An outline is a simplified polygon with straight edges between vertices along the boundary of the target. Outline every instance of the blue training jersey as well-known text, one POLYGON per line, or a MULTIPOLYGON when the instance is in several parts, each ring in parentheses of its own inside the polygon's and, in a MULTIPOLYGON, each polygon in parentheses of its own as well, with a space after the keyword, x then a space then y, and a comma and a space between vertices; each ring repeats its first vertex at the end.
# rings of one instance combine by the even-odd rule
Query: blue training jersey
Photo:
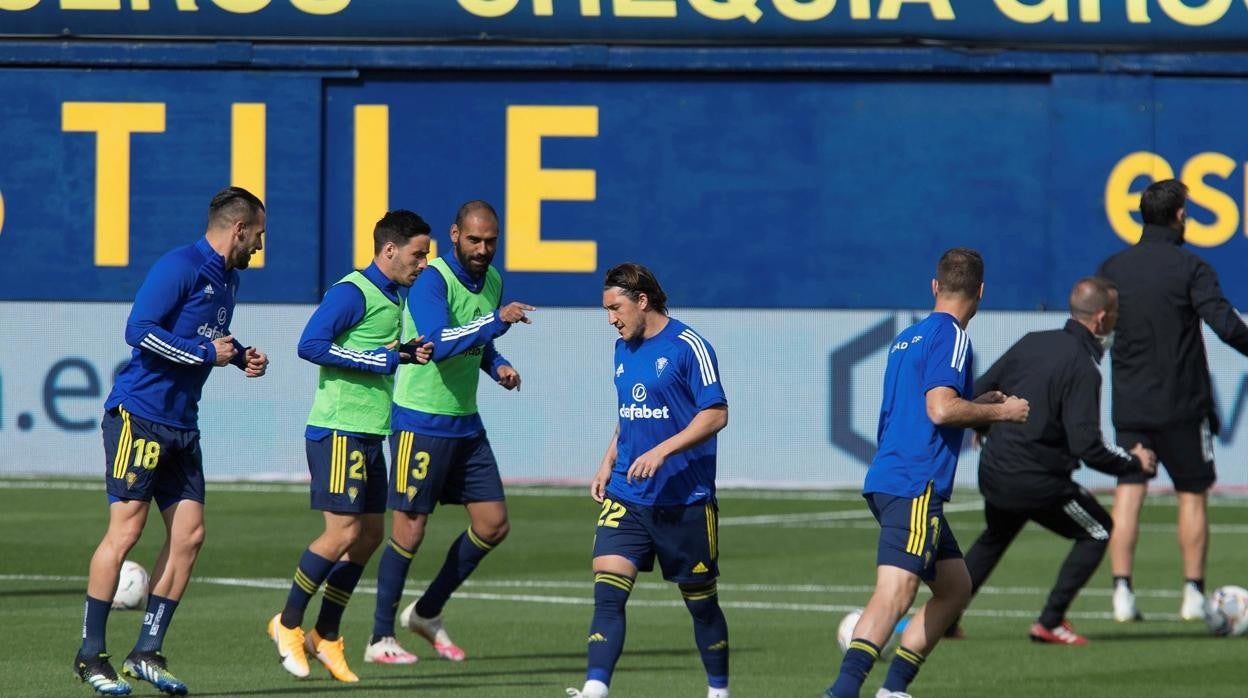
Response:
POLYGON ((668 457, 653 478, 627 483, 626 474, 634 459, 687 427, 698 412, 727 402, 720 380, 715 352, 709 343, 685 324, 670 318, 665 328, 652 338, 630 343, 618 338, 615 348, 615 384, 618 399, 619 431, 616 460, 606 492, 613 498, 640 505, 685 505, 712 498, 715 492, 716 460, 716 436, 694 447, 668 457))
POLYGON ((973 388, 973 353, 969 337, 953 316, 942 312, 934 312, 925 319, 901 332, 894 340, 889 351, 877 434, 878 449, 865 478, 863 494, 876 492, 901 497, 916 497, 923 493, 930 481, 937 496, 946 501, 950 498, 964 431, 962 427, 937 427, 927 415, 926 398, 928 391, 938 387, 951 387, 962 399, 970 399, 973 388))
MULTIPOLYGON (((130 360, 119 373, 105 404, 105 410, 122 404, 127 411, 154 422, 181 429, 197 429, 198 405, 203 386, 217 358, 211 340, 230 334, 229 328, 239 284, 239 272, 225 269, 225 260, 203 238, 195 243, 177 248, 165 254, 153 265, 136 295, 125 329, 126 343, 134 348, 130 360)), ((231 362, 240 367, 245 365, 244 347, 236 340, 234 344, 238 353, 231 362)))

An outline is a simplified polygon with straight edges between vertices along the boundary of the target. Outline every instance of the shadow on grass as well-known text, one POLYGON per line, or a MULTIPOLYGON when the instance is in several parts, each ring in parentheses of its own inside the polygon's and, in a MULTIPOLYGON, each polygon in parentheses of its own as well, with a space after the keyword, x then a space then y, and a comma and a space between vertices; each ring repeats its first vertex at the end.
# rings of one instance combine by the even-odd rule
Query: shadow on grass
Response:
POLYGON ((1111 634, 1088 634, 1089 640, 1098 643, 1102 642, 1115 644, 1137 642, 1171 641, 1176 640, 1191 641, 1208 640, 1213 641, 1226 640, 1214 635, 1203 628, 1192 627, 1167 630, 1162 629, 1138 632, 1111 634))
POLYGON ((83 596, 85 593, 84 588, 66 588, 62 589, 48 588, 40 589, 16 589, 0 591, 0 599, 11 597, 28 597, 51 596, 83 596))

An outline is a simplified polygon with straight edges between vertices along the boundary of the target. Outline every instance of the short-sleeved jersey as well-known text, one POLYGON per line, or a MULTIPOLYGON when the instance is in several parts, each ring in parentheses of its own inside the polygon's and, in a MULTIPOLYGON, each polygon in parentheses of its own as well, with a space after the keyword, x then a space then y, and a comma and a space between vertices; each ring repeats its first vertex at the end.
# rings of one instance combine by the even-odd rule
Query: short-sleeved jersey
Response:
POLYGON ((927 416, 926 394, 936 387, 951 387, 962 399, 971 399, 973 388, 973 354, 969 337, 953 316, 942 312, 933 312, 928 317, 900 333, 889 349, 877 435, 878 449, 865 478, 863 494, 876 492, 902 497, 916 497, 924 492, 929 481, 933 482, 933 491, 944 501, 950 498, 964 431, 962 427, 938 427, 927 416))
MULTIPOLYGON (((161 257, 151 269, 136 296, 125 330, 126 341, 134 348, 130 360, 120 372, 104 406, 107 410, 123 404, 128 411, 156 423, 183 429, 197 429, 198 404, 203 386, 214 365, 215 352, 206 347, 216 338, 228 335, 239 284, 239 271, 225 268, 225 260, 202 238, 195 243, 177 248, 161 257)), ((242 364, 242 346, 235 342, 238 355, 233 363, 242 364)))
POLYGON ((670 317, 665 328, 651 338, 633 342, 617 339, 614 356, 614 380, 618 401, 619 430, 616 459, 607 491, 611 497, 640 505, 685 505, 713 498, 715 490, 716 462, 716 437, 669 457, 653 478, 627 483, 626 474, 634 459, 687 427, 698 412, 727 402, 720 380, 716 355, 710 343, 684 324, 670 317))

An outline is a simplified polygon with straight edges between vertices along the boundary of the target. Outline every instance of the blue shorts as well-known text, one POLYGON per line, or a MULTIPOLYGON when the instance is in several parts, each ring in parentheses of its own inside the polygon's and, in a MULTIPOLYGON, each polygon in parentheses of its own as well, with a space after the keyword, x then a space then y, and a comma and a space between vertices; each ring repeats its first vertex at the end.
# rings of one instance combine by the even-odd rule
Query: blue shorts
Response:
POLYGON ((657 556, 665 580, 685 584, 715 580, 718 576, 718 512, 716 502, 710 501, 690 505, 653 507, 637 505, 606 498, 598 516, 592 556, 616 555, 625 557, 641 571, 652 571, 657 556))
POLYGON ((387 505, 392 509, 412 513, 432 513, 437 504, 464 504, 489 501, 503 501, 505 497, 497 462, 484 431, 469 437, 456 438, 434 437, 401 430, 390 435, 390 445, 393 462, 387 505))
POLYGON ((204 503, 205 493, 199 430, 174 428, 137 417, 119 406, 105 412, 101 425, 106 461, 106 489, 110 503, 129 500, 151 501, 154 496, 161 511, 183 499, 204 503))
POLYGON ((383 437, 365 437, 340 434, 336 431, 319 440, 306 439, 306 447, 308 466, 311 477, 311 509, 339 513, 357 514, 362 513, 385 513, 386 467, 383 449, 383 437))
POLYGON ((905 569, 930 582, 936 578, 936 561, 962 558, 963 554, 943 514, 943 501, 937 496, 932 496, 932 487, 930 482, 924 494, 914 498, 875 493, 864 495, 873 514, 881 526, 877 555, 877 565, 888 565, 905 569))

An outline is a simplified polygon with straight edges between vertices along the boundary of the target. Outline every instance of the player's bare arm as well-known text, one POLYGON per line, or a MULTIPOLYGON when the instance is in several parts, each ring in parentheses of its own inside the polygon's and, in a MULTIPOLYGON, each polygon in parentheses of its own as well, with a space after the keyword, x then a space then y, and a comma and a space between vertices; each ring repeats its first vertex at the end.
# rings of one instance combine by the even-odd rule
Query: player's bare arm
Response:
POLYGON ((687 427, 636 458, 627 472, 627 479, 630 483, 636 479, 647 479, 653 476, 664 463, 667 457, 698 445, 709 439, 725 427, 728 422, 728 409, 726 405, 718 405, 700 411, 696 414, 687 427))
POLYGON ((951 387, 939 386, 926 392, 926 412, 933 423, 940 426, 972 428, 995 422, 1025 422, 1029 413, 1029 403, 1024 399, 1014 396, 1007 396, 1001 402, 988 404, 962 399, 951 387))
POLYGON ((619 428, 617 424, 607 450, 591 483, 590 490, 591 497, 598 503, 602 503, 605 497, 606 487, 610 480, 617 453, 617 448, 619 432, 619 428))

